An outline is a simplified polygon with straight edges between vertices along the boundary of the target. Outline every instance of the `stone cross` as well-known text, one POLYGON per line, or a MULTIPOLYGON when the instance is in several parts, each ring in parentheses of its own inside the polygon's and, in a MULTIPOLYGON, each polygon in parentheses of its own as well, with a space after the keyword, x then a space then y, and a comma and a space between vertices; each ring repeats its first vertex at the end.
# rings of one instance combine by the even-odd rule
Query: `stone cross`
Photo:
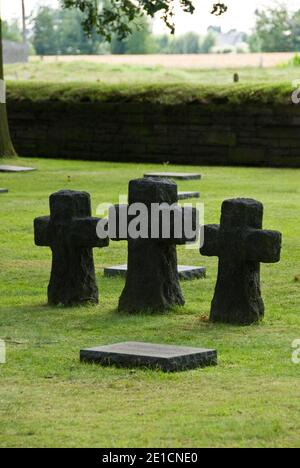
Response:
POLYGON ((258 321, 264 316, 264 304, 261 296, 260 283, 260 263, 275 263, 280 261, 282 237, 280 232, 262 230, 263 216, 263 206, 260 202, 249 199, 235 199, 224 201, 222 208, 221 225, 205 225, 204 230, 204 244, 200 251, 202 255, 219 257, 219 264, 218 277, 214 297, 211 308, 211 321, 235 324, 248 325, 258 321))
POLYGON ((134 220, 134 216, 130 217, 130 209, 138 203, 147 208, 146 220, 148 224, 147 239, 141 235, 134 239, 129 230, 124 237, 118 233, 114 236, 109 235, 112 240, 128 240, 128 269, 126 279, 126 284, 119 301, 119 310, 131 313, 146 312, 156 312, 165 311, 175 305, 184 305, 184 300, 180 286, 177 265, 177 258, 176 245, 183 244, 195 240, 195 236, 188 237, 183 231, 177 234, 174 220, 177 215, 182 218, 183 229, 186 222, 186 215, 190 216, 195 231, 197 220, 197 211, 192 208, 182 208, 177 205, 178 196, 176 184, 166 179, 143 178, 131 181, 129 185, 129 205, 125 207, 129 215, 128 219, 134 220), (165 204, 160 214, 154 215, 151 211, 152 204, 165 204), (170 232, 165 235, 162 222, 170 215, 170 232), (151 227, 152 223, 159 227, 156 237, 152 235, 151 227))
POLYGON ((36 218, 34 222, 35 240, 36 245, 51 247, 53 259, 51 277, 48 289, 48 305, 58 305, 71 306, 86 303, 98 303, 98 290, 96 282, 92 247, 107 247, 110 239, 99 239, 96 232, 97 223, 100 219, 91 217, 91 202, 89 193, 65 190, 50 195, 50 216, 36 218))

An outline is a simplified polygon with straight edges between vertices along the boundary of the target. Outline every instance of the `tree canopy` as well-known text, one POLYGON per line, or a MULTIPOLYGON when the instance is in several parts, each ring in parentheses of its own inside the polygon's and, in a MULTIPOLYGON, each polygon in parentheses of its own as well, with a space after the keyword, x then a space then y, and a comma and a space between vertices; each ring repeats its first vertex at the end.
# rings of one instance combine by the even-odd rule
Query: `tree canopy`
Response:
POLYGON ((40 7, 35 18, 33 20, 32 43, 37 54, 40 55, 66 55, 89 54, 97 54, 101 52, 102 41, 100 37, 94 32, 87 37, 82 30, 82 14, 77 10, 58 10, 47 6, 40 7))
MULTIPOLYGON (((175 0, 137 0, 134 2, 127 0, 61 0, 61 3, 64 8, 78 8, 84 15, 83 24, 85 31, 89 34, 94 30, 110 42, 115 34, 119 39, 123 39, 130 35, 135 20, 145 14, 153 18, 155 14, 160 13, 166 25, 173 34, 175 30, 174 21, 174 12, 175 0)), ((183 11, 191 14, 195 11, 194 0, 180 0, 180 5, 183 11)), ((227 6, 221 2, 213 3, 211 13, 218 16, 227 11, 227 6)))
POLYGON ((21 42, 22 40, 22 31, 21 31, 17 20, 14 20, 10 22, 3 21, 2 24, 2 37, 3 39, 12 41, 17 42, 21 42))
POLYGON ((249 38, 250 48, 251 52, 286 52, 299 51, 300 47, 300 9, 295 12, 291 11, 284 5, 279 5, 256 11, 256 22, 254 34, 249 38))
POLYGON ((115 54, 148 54, 153 53, 176 54, 188 54, 209 53, 216 43, 215 35, 211 32, 201 36, 194 32, 189 32, 175 37, 169 34, 159 35, 152 35, 151 20, 144 15, 136 19, 130 35, 121 41, 115 33, 110 43, 105 41, 102 36, 96 34, 94 30, 88 37, 82 29, 83 13, 76 9, 68 9, 64 10, 51 8, 47 6, 39 7, 35 17, 32 21, 33 26, 30 41, 37 55, 93 55, 110 53, 115 54))

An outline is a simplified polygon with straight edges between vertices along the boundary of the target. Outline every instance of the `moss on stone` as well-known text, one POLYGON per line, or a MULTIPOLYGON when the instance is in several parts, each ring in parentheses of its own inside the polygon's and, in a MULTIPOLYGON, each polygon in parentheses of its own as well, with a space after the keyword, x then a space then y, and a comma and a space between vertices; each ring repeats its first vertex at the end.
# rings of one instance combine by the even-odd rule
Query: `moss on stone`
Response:
POLYGON ((7 100, 16 101, 28 101, 37 102, 52 101, 74 103, 81 102, 139 103, 169 105, 193 105, 210 106, 211 110, 229 107, 230 108, 243 105, 252 106, 269 104, 270 105, 291 105, 292 84, 288 82, 276 84, 266 84, 247 85, 209 86, 186 84, 177 84, 135 85, 110 85, 82 83, 61 83, 63 84, 40 82, 8 82, 7 100))

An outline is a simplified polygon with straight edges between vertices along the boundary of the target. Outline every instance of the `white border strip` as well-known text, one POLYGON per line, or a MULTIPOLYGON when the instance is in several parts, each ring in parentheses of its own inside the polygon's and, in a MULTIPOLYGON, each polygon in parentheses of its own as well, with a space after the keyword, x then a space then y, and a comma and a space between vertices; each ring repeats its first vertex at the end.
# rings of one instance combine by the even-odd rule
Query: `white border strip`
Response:
POLYGON ((0 339, 0 364, 5 364, 6 362, 6 345, 4 341, 5 340, 0 339))
POLYGON ((0 79, 0 104, 6 104, 6 86, 4 80, 0 79))
MULTIPOLYGON (((3 79, 0 79, 0 104, 6 104, 6 87, 5 83, 3 79)), ((0 20, 2 23, 1 6, 1 0, 0 1, 0 20)))

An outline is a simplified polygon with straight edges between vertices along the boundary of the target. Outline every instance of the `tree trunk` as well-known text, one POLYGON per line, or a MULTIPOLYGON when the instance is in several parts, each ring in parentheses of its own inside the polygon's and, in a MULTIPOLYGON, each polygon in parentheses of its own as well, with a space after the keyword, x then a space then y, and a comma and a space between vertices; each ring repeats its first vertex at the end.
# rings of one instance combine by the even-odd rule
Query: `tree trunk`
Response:
MULTIPOLYGON (((12 157, 17 156, 13 146, 10 136, 8 124, 6 104, 5 102, 3 103, 0 102, 0 158, 7 157, 12 157)), ((0 16, 0 80, 4 80, 3 59, 2 34, 2 20, 0 16)))
POLYGON ((22 24, 23 40, 23 44, 26 45, 27 43, 27 38, 26 21, 25 4, 24 0, 22 0, 22 24))

